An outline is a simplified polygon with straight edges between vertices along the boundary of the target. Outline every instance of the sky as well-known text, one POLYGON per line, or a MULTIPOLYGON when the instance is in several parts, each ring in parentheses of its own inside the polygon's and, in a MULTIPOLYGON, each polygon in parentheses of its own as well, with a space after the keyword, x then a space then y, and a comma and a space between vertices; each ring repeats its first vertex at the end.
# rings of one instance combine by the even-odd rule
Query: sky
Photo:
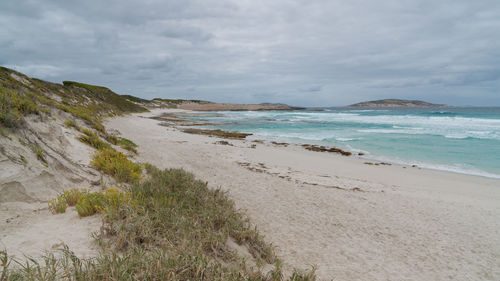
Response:
POLYGON ((79 0, 0 0, 0 65, 15 69, 30 76, 59 83, 69 80, 105 86, 120 94, 128 94, 149 99, 157 97, 211 100, 216 102, 253 103, 271 102, 302 106, 340 106, 362 101, 386 98, 416 99, 453 105, 500 105, 500 0, 383 0, 177 0, 79 0))

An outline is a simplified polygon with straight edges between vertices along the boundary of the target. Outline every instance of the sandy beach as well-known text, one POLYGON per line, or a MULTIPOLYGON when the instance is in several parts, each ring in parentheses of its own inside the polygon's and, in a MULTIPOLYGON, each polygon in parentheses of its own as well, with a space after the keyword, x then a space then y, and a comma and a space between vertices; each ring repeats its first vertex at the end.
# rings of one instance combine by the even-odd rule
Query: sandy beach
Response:
POLYGON ((161 168, 184 168, 208 183, 210 187, 223 189, 250 218, 265 236, 276 248, 286 267, 306 268, 316 266, 319 280, 500 280, 500 180, 394 165, 366 165, 367 160, 328 153, 308 151, 298 145, 278 146, 269 142, 259 143, 248 140, 229 140, 227 144, 217 143, 218 138, 184 133, 175 128, 157 125, 161 122, 148 118, 166 112, 174 112, 179 110, 158 109, 151 112, 118 117, 107 120, 105 128, 117 130, 122 136, 135 141, 139 147, 138 161, 152 163, 161 168))

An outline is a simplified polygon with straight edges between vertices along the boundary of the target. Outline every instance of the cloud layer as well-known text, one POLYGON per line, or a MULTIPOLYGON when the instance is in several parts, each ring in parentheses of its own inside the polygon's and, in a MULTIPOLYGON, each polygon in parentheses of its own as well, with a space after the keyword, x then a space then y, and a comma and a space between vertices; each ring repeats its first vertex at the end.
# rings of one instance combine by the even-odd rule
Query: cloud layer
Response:
POLYGON ((473 1, 465 0, 430 1, 426 0, 349 1, 329 0, 306 1, 302 0, 188 0, 178 1, 144 0, 78 1, 56 0, 3 0, 0 6, 0 65, 14 68, 29 75, 52 81, 73 80, 106 86, 116 91, 146 98, 161 97, 206 99, 214 101, 254 103, 265 102, 283 102, 295 105, 318 106, 343 105, 369 99, 388 98, 412 98, 457 105, 500 105, 500 2, 496 0, 473 1))

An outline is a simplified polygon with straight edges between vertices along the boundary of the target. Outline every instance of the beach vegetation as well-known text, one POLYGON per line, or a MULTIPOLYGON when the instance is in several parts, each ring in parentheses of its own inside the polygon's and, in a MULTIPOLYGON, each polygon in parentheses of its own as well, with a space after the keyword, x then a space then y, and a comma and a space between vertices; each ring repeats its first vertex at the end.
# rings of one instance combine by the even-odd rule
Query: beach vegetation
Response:
POLYGON ((148 110, 145 108, 130 101, 126 98, 113 92, 105 87, 92 85, 71 81, 63 81, 63 85, 70 88, 79 88, 87 90, 84 94, 93 98, 97 99, 118 109, 116 113, 123 112, 143 112, 148 110))
POLYGON ((68 205, 65 198, 61 196, 56 197, 48 201, 48 205, 49 211, 50 211, 54 214, 63 213, 65 213, 66 209, 67 209, 68 205))
POLYGON ((0 273, 2 280, 56 280, 60 279, 77 280, 250 280, 315 280, 314 268, 310 271, 294 270, 289 278, 285 278, 281 264, 272 248, 251 224, 246 216, 236 210, 234 204, 222 190, 208 188, 206 182, 196 180, 192 174, 180 169, 161 170, 150 164, 144 164, 150 176, 147 180, 133 184, 124 192, 114 189, 109 189, 104 192, 82 193, 76 205, 76 210, 80 216, 87 216, 99 213, 103 216, 103 226, 101 235, 96 236, 101 253, 93 259, 79 259, 65 245, 59 254, 49 253, 42 257, 42 263, 32 258, 23 263, 10 259, 6 252, 0 253, 0 258, 3 266, 0 273), (250 267, 245 259, 240 256, 227 245, 229 240, 235 241, 239 246, 247 249, 258 267, 250 267), (271 265, 271 269, 263 273, 261 265, 271 265), (21 266, 9 267, 13 261, 21 266))
POLYGON ((132 152, 137 153, 137 144, 136 144, 132 141, 128 139, 124 138, 119 138, 118 143, 122 148, 128 150, 132 152))
POLYGON ((115 189, 109 189, 104 192, 88 193, 79 198, 76 208, 79 215, 84 216, 100 213, 103 218, 103 226, 101 235, 96 236, 101 253, 93 259, 79 259, 65 245, 60 254, 50 253, 45 255, 41 262, 31 259, 15 268, 9 268, 11 260, 6 253, 0 256, 4 265, 2 272, 6 280, 55 280, 59 279, 80 280, 263 280, 315 280, 314 271, 294 271, 289 278, 285 278, 281 264, 270 244, 266 243, 245 215, 237 211, 233 203, 222 190, 208 188, 206 182, 195 179, 193 175, 181 169, 161 170, 152 165, 145 165, 150 174, 148 179, 131 185, 125 193, 115 189), (247 249, 257 267, 250 267, 245 259, 227 245, 229 240, 235 241, 239 246, 247 249), (268 265, 272 268, 266 272, 262 271, 262 265, 268 265))
POLYGON ((104 199, 102 193, 82 193, 77 202, 75 206, 75 208, 80 217, 82 217, 91 216, 99 212, 103 209, 104 199))
POLYGON ((77 138, 82 142, 85 143, 94 148, 99 150, 104 149, 109 149, 111 148, 110 144, 104 141, 96 134, 91 130, 86 128, 82 128, 80 132, 84 133, 77 138))
POLYGON ((68 205, 69 206, 75 206, 80 198, 81 197, 85 194, 89 193, 88 192, 86 189, 82 189, 74 188, 72 189, 63 191, 62 195, 60 196, 63 197, 68 205))
POLYGON ((24 95, 20 95, 14 91, 6 89, 0 86, 0 126, 12 128, 19 126, 24 120, 23 116, 30 114, 39 114, 40 108, 33 100, 28 98, 24 95))
POLYGON ((110 143, 114 145, 118 145, 119 141, 119 138, 113 135, 107 134, 105 134, 104 138, 110 143))
POLYGON ((68 119, 70 120, 66 120, 64 123, 64 125, 68 128, 74 128, 78 130, 80 130, 79 126, 78 126, 74 120, 68 119))
POLYGON ((142 169, 141 165, 132 161, 128 159, 126 155, 121 152, 117 151, 113 149, 104 148, 96 152, 91 163, 92 166, 101 171, 112 176, 119 182, 131 183, 135 182, 141 178, 142 169))
POLYGON ((120 95, 123 97, 133 102, 138 103, 149 103, 152 101, 144 99, 130 95, 120 95))
POLYGON ((46 163, 45 156, 43 150, 39 144, 33 144, 31 145, 30 146, 31 150, 34 152, 37 157, 37 159, 45 163, 46 163))
POLYGON ((20 155, 20 160, 25 164, 29 163, 28 162, 28 160, 22 155, 20 155))
POLYGON ((158 98, 154 98, 153 101, 159 101, 167 103, 176 104, 181 104, 186 102, 197 103, 212 103, 210 102, 201 100, 189 99, 191 100, 177 99, 172 99, 158 98))

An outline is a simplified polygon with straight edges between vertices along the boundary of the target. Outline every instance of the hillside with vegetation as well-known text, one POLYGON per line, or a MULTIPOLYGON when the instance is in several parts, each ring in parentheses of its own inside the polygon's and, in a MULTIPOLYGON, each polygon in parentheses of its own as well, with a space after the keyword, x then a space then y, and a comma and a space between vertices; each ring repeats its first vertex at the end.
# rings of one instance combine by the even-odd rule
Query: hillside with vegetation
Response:
POLYGON ((315 280, 314 272, 291 270, 285 275, 280 261, 271 245, 265 241, 246 216, 240 213, 223 191, 210 188, 191 174, 180 169, 161 170, 147 163, 138 163, 134 158, 140 150, 135 143, 120 136, 119 132, 108 131, 103 124, 104 118, 130 113, 146 111, 148 107, 169 106, 186 101, 166 100, 149 101, 128 95, 122 96, 104 87, 69 81, 58 84, 32 78, 3 66, 0 70, 0 205, 0 220, 1 238, 12 242, 7 246, 19 251, 31 243, 18 239, 45 239, 52 234, 59 239, 70 239, 81 231, 88 231, 83 222, 70 220, 64 214, 75 212, 81 219, 100 215, 102 222, 94 237, 95 252, 91 258, 84 258, 64 243, 54 245, 41 257, 26 257, 13 254, 0 248, 0 280, 286 280, 315 280))

